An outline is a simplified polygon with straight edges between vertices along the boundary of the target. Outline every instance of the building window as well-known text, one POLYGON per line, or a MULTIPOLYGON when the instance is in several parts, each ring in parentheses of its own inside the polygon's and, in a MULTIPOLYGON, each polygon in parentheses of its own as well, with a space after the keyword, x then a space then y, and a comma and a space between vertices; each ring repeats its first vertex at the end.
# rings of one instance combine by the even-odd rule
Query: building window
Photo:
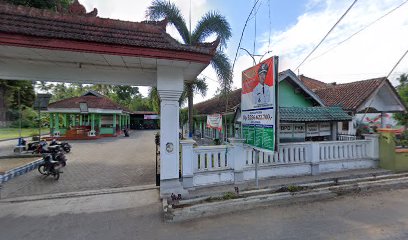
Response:
POLYGON ((348 131, 349 129, 349 122, 347 121, 343 121, 342 124, 342 130, 344 131, 348 131))

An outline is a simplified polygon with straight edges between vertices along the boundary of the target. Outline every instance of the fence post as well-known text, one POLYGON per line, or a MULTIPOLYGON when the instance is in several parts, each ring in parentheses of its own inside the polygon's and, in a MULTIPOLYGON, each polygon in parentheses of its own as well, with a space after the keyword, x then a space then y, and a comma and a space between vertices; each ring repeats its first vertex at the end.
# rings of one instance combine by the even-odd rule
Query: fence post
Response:
POLYGON ((193 146, 196 142, 195 141, 191 139, 186 139, 188 140, 180 140, 180 142, 182 149, 181 162, 182 160, 182 167, 183 187, 185 188, 189 188, 193 187, 193 179, 194 171, 193 166, 194 157, 193 146))
POLYGON ((363 134, 363 135, 366 140, 370 140, 369 153, 370 158, 375 159, 379 159, 379 134, 363 134))
POLYGON ((311 170, 311 175, 316 176, 314 175, 319 175, 320 171, 319 170, 320 154, 320 150, 319 143, 317 142, 312 142, 311 144, 309 156, 310 156, 311 170))
POLYGON ((231 154, 227 156, 231 158, 227 159, 229 160, 234 171, 234 181, 235 183, 239 183, 244 181, 244 175, 245 157, 246 157, 244 149, 244 141, 246 140, 242 139, 230 138, 229 141, 233 146, 230 152, 231 152, 231 154))

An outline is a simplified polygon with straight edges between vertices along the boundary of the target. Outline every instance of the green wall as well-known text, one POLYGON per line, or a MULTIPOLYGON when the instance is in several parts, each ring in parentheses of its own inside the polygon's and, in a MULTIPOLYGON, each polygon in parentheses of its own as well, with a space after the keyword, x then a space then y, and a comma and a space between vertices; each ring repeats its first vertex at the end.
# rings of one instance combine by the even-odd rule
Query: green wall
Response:
POLYGON ((114 132, 113 128, 101 128, 100 130, 100 134, 114 134, 114 132))
POLYGON ((287 81, 283 81, 279 83, 279 106, 282 107, 312 107, 313 105, 311 101, 306 100, 303 94, 299 93, 295 93, 295 89, 287 81))
POLYGON ((379 141, 380 147, 380 167, 386 169, 396 171, 408 171, 408 152, 396 152, 395 145, 395 133, 391 132, 380 132, 380 137, 379 141))

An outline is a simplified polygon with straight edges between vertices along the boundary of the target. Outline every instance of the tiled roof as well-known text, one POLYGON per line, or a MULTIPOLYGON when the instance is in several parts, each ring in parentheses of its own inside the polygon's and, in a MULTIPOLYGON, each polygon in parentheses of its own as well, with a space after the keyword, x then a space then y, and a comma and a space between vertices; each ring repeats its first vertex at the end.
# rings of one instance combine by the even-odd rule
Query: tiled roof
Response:
MULTIPOLYGON (((218 96, 203 102, 195 104, 193 108, 196 115, 204 115, 218 113, 225 113, 225 98, 218 96)), ((228 103, 228 111, 226 112, 234 112, 236 107, 240 105, 241 101, 241 89, 238 89, 233 91, 229 94, 228 103)))
POLYGON ((142 115, 156 115, 159 113, 152 111, 134 111, 132 112, 131 113, 131 114, 142 115))
POLYGON ((83 96, 64 99, 59 101, 55 102, 49 104, 48 108, 67 108, 72 109, 70 108, 75 108, 79 109, 80 107, 80 103, 82 102, 86 102, 88 107, 89 108, 93 108, 109 110, 120 110, 129 111, 124 107, 123 107, 104 96, 100 97, 89 95, 85 96, 83 96))
POLYGON ((313 91, 319 89, 319 88, 323 88, 327 87, 328 84, 318 80, 304 76, 305 75, 300 75, 299 78, 304 85, 313 91))
POLYGON ((349 121, 352 119, 351 116, 346 113, 339 107, 280 107, 279 109, 280 117, 281 121, 288 122, 311 122, 332 121, 349 121))
POLYGON ((361 81, 354 82, 343 84, 333 85, 329 85, 326 87, 315 90, 315 93, 324 101, 326 106, 338 106, 342 107, 345 111, 354 111, 369 98, 372 93, 387 79, 383 77, 382 78, 378 78, 361 81))
POLYGON ((34 8, 13 5, 0 1, 0 32, 7 33, 57 39, 81 41, 116 45, 178 51, 212 55, 215 51, 219 42, 210 43, 198 46, 190 46, 179 43, 168 34, 166 32, 167 21, 155 22, 132 22, 96 17, 97 10, 87 14, 84 7, 75 1, 74 3, 75 7, 70 9, 67 13, 57 12, 49 10, 42 10, 34 8))

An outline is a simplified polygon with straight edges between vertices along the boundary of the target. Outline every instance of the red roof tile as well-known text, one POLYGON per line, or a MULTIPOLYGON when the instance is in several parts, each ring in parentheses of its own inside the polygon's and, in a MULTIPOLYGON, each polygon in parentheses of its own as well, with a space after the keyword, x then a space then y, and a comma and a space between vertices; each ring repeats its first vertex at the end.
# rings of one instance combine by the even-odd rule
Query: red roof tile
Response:
POLYGON ((303 75, 300 75, 299 78, 305 86, 309 88, 309 89, 313 91, 317 89, 327 87, 328 84, 325 83, 318 80, 307 77, 303 75))
POLYGON ((85 96, 83 96, 64 99, 59 101, 55 102, 49 104, 48 108, 75 108, 79 109, 80 107, 80 103, 82 102, 86 102, 88 106, 88 108, 93 108, 109 110, 120 110, 129 111, 124 107, 123 107, 104 96, 100 97, 89 95, 85 96))
MULTIPOLYGON (((225 99, 219 96, 213 98, 203 102, 195 104, 193 108, 195 113, 195 115, 204 115, 218 113, 224 113, 226 112, 225 105, 225 99)), ((229 95, 227 112, 234 112, 236 106, 240 105, 241 101, 241 89, 239 89, 232 91, 229 95)))
POLYGON ((324 87, 314 90, 315 93, 324 101, 327 106, 338 106, 342 107, 345 111, 356 111, 358 107, 366 101, 371 95, 387 78, 381 77, 383 78, 378 78, 360 81, 343 84, 332 85, 328 84, 324 87))
POLYGON ((7 33, 57 39, 82 41, 117 45, 179 51, 209 55, 213 55, 217 47, 217 42, 196 46, 190 46, 179 43, 165 32, 167 21, 155 22, 132 22, 95 17, 97 10, 87 14, 82 13, 79 8, 78 13, 63 13, 27 7, 13 5, 0 1, 0 32, 7 33))

